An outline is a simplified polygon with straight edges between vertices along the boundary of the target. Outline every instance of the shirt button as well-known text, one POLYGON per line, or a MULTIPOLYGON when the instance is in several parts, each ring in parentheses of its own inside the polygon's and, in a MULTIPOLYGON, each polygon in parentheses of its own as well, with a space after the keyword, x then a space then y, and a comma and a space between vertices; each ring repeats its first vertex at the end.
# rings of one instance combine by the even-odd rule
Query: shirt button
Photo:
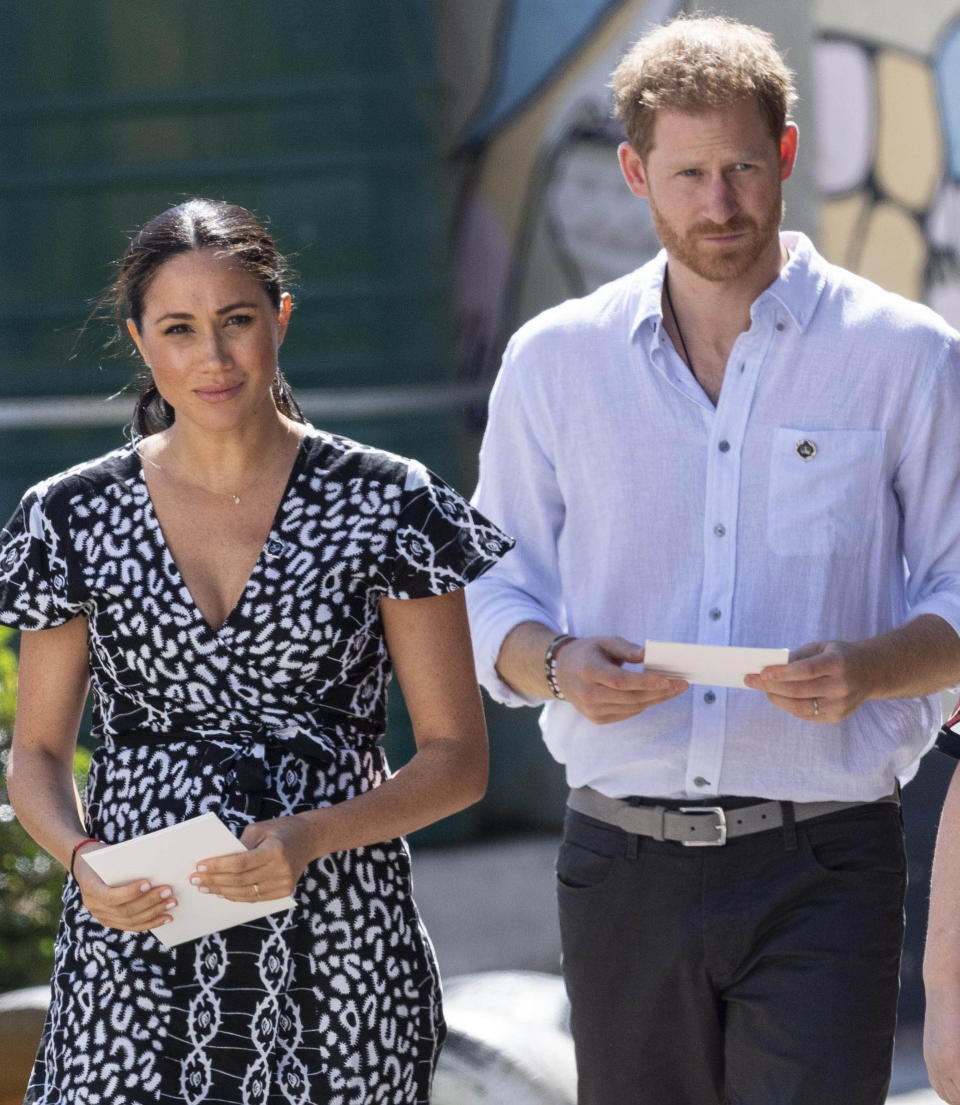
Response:
POLYGON ((720 619, 722 615, 722 611, 718 608, 714 608, 709 611, 709 618, 715 621, 720 619))
POLYGON ((723 453, 727 453, 730 449, 730 444, 727 440, 723 440, 718 443, 718 449, 723 453))
POLYGON ((693 781, 696 786, 701 787, 710 786, 709 781, 702 777, 698 775, 693 781))
POLYGON ((721 524, 719 524, 714 527, 714 534, 718 537, 723 537, 726 533, 726 528, 721 524))
POLYGON ((776 330, 781 333, 785 328, 785 324, 782 322, 776 322, 776 330))
POLYGON ((708 704, 713 704, 716 700, 716 696, 714 692, 709 690, 703 694, 703 698, 704 702, 708 704))

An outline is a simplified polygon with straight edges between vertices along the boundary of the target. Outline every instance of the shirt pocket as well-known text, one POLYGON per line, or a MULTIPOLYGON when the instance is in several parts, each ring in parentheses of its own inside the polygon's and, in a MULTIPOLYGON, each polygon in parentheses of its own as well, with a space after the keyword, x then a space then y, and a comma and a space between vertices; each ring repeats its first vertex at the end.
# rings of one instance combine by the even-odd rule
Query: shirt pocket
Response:
POLYGON ((770 549, 781 556, 853 555, 862 549, 871 529, 878 509, 884 432, 880 430, 848 429, 819 429, 780 427, 774 430, 769 479, 767 538, 770 549))

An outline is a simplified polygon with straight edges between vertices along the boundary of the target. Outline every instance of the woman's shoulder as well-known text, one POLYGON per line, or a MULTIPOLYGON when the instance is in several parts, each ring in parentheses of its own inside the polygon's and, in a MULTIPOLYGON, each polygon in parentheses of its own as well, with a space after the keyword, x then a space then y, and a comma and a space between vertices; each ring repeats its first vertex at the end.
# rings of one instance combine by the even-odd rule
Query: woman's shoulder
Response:
POLYGON ((65 507, 72 503, 109 492, 111 488, 124 489, 140 470, 140 462, 133 443, 128 443, 98 457, 81 462, 46 478, 28 488, 22 499, 36 501, 51 509, 61 505, 65 507))
POLYGON ((311 474, 325 481, 394 484, 403 489, 423 482, 426 470, 420 462, 377 447, 361 443, 345 436, 318 429, 310 426, 304 439, 307 452, 306 465, 311 474))

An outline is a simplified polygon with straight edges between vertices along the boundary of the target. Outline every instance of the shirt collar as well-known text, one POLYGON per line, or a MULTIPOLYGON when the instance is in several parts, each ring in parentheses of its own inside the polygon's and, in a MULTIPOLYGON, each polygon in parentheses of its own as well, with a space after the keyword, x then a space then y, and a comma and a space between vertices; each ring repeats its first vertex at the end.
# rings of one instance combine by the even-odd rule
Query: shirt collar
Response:
MULTIPOLYGON (((785 310, 799 331, 803 332, 809 324, 826 283, 826 263, 803 233, 786 231, 781 234, 781 240, 790 253, 776 280, 755 299, 751 314, 768 297, 775 299, 785 310)), ((634 334, 649 320, 659 323, 662 318, 662 292, 667 260, 666 250, 662 250, 638 271, 640 295, 633 323, 634 334)))
POLYGON ((820 297, 826 285, 827 264, 817 252, 808 238, 800 232, 783 232, 780 239, 789 251, 789 258, 776 279, 755 301, 754 307, 762 303, 766 297, 772 297, 784 308, 800 332, 804 332, 812 319, 820 297))

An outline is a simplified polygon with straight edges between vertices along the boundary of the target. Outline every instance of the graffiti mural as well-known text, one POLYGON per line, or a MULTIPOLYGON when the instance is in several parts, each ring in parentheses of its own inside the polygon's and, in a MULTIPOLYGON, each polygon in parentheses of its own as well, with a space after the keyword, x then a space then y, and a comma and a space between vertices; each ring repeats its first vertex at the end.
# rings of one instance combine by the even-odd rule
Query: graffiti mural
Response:
MULTIPOLYGON (((695 5, 668 0, 444 0, 441 33, 446 39, 452 168, 456 200, 452 238, 459 373, 466 380, 491 380, 510 332, 540 310, 569 296, 581 295, 646 261, 658 248, 646 204, 638 203, 622 182, 615 156, 620 126, 610 118, 609 74, 626 48, 649 27, 695 5)), ((801 149, 816 153, 815 181, 791 181, 792 205, 800 192, 819 213, 818 243, 829 258, 911 298, 924 300, 960 327, 960 0, 801 0, 794 21, 804 37, 789 41, 789 27, 781 21, 775 32, 791 63, 802 72, 800 103, 813 106, 810 133, 802 126, 801 149)), ((774 18, 762 4, 733 0, 716 8, 763 25, 774 18)))
POLYGON ((670 17, 682 6, 679 0, 495 0, 456 10, 457 26, 447 31, 476 46, 479 63, 457 73, 456 135, 453 144, 458 196, 453 245, 460 372, 465 379, 490 378, 494 373, 507 338, 517 325, 552 303, 586 292, 642 263, 659 249, 646 205, 638 203, 623 183, 614 153, 622 132, 610 115, 609 75, 625 49, 651 25, 670 17))
POLYGON ((820 0, 815 8, 814 83, 818 153, 817 181, 821 192, 821 245, 828 257, 899 293, 928 303, 955 326, 960 325, 960 1, 928 0, 913 4, 820 0))

